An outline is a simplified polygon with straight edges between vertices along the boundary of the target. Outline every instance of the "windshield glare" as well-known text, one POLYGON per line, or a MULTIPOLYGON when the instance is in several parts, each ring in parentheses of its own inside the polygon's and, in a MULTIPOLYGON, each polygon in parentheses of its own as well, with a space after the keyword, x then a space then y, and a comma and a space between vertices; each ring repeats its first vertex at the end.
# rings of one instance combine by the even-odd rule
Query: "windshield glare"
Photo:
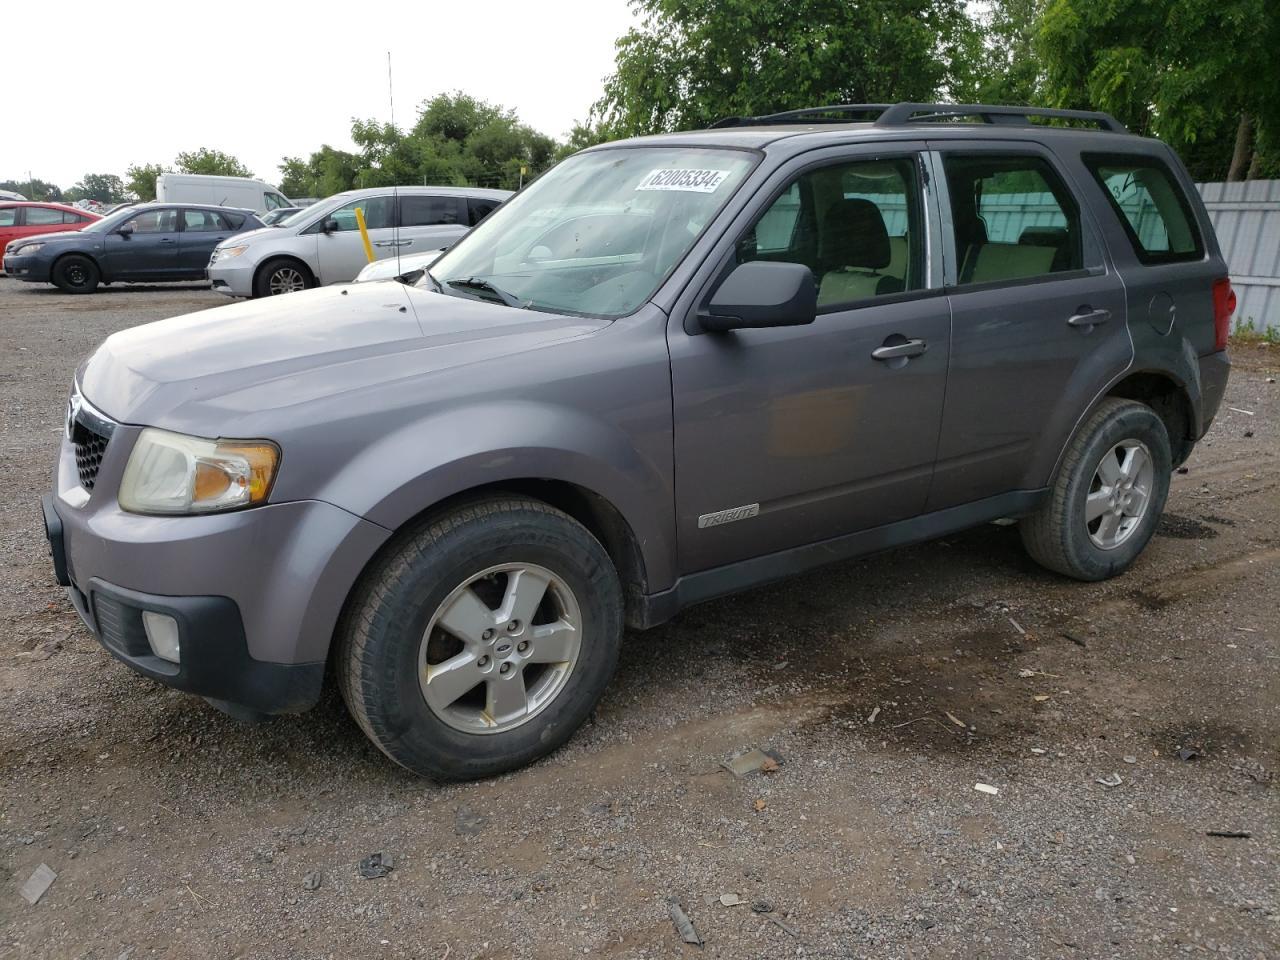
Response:
POLYGON ((502 302, 507 298, 472 281, 480 280, 534 310, 618 316, 632 312, 649 298, 756 162, 753 154, 727 149, 638 147, 597 150, 569 158, 493 213, 431 267, 430 274, 445 292, 502 302))

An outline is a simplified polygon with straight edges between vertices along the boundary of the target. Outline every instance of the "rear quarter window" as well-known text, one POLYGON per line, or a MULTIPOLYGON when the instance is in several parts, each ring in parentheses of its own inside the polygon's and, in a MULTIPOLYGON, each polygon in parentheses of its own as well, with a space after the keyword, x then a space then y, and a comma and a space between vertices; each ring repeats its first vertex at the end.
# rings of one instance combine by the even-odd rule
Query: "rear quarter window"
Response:
POLYGON ((1203 243, 1185 192, 1164 163, 1151 157, 1131 155, 1095 155, 1083 156, 1084 162, 1107 197, 1110 206, 1117 216, 1140 262, 1152 264, 1200 260, 1204 254, 1203 243))

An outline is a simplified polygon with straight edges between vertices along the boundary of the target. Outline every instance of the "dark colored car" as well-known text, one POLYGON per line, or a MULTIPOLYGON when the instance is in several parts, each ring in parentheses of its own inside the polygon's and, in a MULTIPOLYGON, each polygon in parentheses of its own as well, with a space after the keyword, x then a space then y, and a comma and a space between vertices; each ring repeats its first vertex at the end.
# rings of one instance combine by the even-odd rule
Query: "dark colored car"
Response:
POLYGON ((564 161, 495 211, 411 282, 376 281, 239 304, 115 333, 78 370, 45 517, 58 579, 103 646, 136 671, 225 705, 266 713, 308 709, 331 669, 357 723, 386 755, 419 773, 452 779, 488 775, 526 763, 564 743, 598 703, 618 659, 624 624, 645 629, 695 604, 830 562, 1013 518, 1031 555, 1047 568, 1087 582, 1122 574, 1154 535, 1174 471, 1210 426, 1226 388, 1233 293, 1211 224, 1183 165, 1164 143, 1132 135, 1106 114, 976 106, 901 104, 891 107, 828 108, 592 147, 564 161))
POLYGON ((125 282, 154 282, 204 279, 210 255, 217 244, 233 236, 263 226, 251 210, 188 204, 143 203, 125 207, 74 232, 50 233, 10 244, 4 253, 3 265, 9 276, 28 282, 51 283, 68 293, 92 293, 100 283, 125 282))
POLYGON ((100 218, 99 214, 55 202, 12 202, 0 201, 0 258, 10 242, 56 232, 77 231, 100 218))

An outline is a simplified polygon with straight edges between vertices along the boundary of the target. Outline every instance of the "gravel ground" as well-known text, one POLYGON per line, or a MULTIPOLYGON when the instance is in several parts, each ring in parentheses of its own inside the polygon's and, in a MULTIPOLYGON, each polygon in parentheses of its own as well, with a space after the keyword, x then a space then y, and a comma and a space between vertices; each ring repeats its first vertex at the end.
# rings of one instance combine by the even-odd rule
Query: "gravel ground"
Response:
POLYGON ((1015 529, 993 526, 826 570, 689 611, 661 629, 628 637, 618 676, 597 714, 564 750, 528 769, 489 782, 441 787, 410 777, 365 742, 331 691, 311 714, 247 726, 126 670, 97 647, 54 584, 37 515, 74 366, 112 330, 225 302, 200 286, 116 289, 78 298, 0 278, 0 553, 0 955, 13 957, 400 958, 718 957, 1059 957, 1280 956, 1280 808, 1272 774, 1280 765, 1280 394, 1277 351, 1241 347, 1222 415, 1175 484, 1160 533, 1131 573, 1107 584, 1079 585, 1042 572, 1022 554, 1015 529), (777 771, 735 780, 720 763, 752 746, 777 752, 777 771), (59 874, 41 902, 29 907, 17 891, 41 862, 59 874), (668 897, 680 901, 706 945, 682 945, 669 915, 668 897), (389 877, 362 880, 357 862, 375 851, 395 857, 389 877), (1250 838, 1210 837, 1206 831, 1246 831, 1250 838))

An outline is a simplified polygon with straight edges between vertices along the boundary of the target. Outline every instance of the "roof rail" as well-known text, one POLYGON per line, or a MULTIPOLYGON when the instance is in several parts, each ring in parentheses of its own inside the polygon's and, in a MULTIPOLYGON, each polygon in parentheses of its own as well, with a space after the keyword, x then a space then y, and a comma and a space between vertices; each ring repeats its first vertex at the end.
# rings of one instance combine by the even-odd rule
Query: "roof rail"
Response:
POLYGON ((1033 118, 1066 119, 1089 122, 1104 130, 1126 134, 1128 129, 1106 112, 999 105, 973 104, 935 104, 902 102, 884 110, 875 122, 880 126, 894 126, 949 117, 977 117, 987 124, 1025 125, 1033 118))
POLYGON ((842 123, 855 122, 856 118, 848 115, 865 115, 860 118, 868 120, 879 116, 892 108, 891 104, 843 104, 813 107, 757 116, 726 117, 712 124, 709 129, 749 126, 774 125, 789 122, 842 123))
POLYGON ((901 102, 896 104, 843 104, 813 107, 759 116, 727 117, 713 123, 709 129, 775 125, 786 123, 845 123, 873 119, 877 126, 898 126, 947 118, 975 117, 988 124, 1027 125, 1034 118, 1059 119, 1085 121, 1110 132, 1127 133, 1127 128, 1106 112, 981 104, 941 104, 901 102))

